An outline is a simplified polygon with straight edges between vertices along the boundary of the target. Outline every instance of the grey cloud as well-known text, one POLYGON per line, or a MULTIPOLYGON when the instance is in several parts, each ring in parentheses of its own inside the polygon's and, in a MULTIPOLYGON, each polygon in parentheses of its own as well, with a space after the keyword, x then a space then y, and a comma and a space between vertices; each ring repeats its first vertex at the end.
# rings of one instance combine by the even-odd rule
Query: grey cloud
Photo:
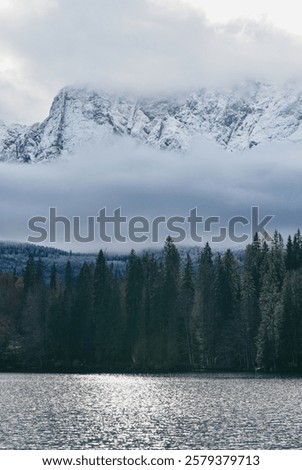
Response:
MULTIPOLYGON (((269 214, 276 215, 270 230, 279 229, 286 234, 302 225, 301 181, 302 175, 301 144, 279 144, 263 146, 247 152, 230 153, 198 138, 190 152, 185 156, 169 152, 162 152, 138 146, 126 139, 117 142, 111 147, 88 147, 81 153, 49 164, 27 165, 2 164, 0 178, 0 205, 1 239, 24 241, 30 233, 27 227, 28 219, 36 215, 48 217, 48 207, 57 207, 58 214, 69 217, 80 216, 84 234, 87 216, 97 216, 99 209, 106 207, 109 214, 117 207, 121 207, 123 214, 129 216, 142 215, 150 220, 157 216, 187 216, 191 208, 197 207, 199 214, 204 216, 219 215, 224 223, 231 217, 238 215, 249 217, 251 206, 260 205, 261 216, 269 214)), ((95 244, 83 245, 73 243, 71 247, 79 251, 96 250, 101 246, 98 239, 95 244)), ((106 248, 120 250, 126 248, 117 245, 106 248)), ((71 248, 60 241, 57 245, 66 249, 71 248)))
POLYGON ((20 0, 13 0, 21 9, 15 20, 0 16, 0 47, 4 53, 14 57, 18 80, 4 74, 0 83, 0 97, 8 86, 14 86, 15 98, 12 93, 9 101, 2 98, 0 102, 0 115, 9 121, 18 120, 29 123, 45 117, 54 94, 62 87, 68 84, 90 84, 110 90, 125 90, 137 93, 163 92, 208 86, 221 86, 230 82, 248 79, 282 80, 301 76, 302 66, 297 58, 301 56, 302 42, 263 23, 237 21, 225 26, 210 26, 202 16, 188 10, 186 15, 180 15, 177 10, 165 9, 147 0, 70 0, 51 1, 47 6, 35 0, 31 0, 31 8, 22 10, 20 0))

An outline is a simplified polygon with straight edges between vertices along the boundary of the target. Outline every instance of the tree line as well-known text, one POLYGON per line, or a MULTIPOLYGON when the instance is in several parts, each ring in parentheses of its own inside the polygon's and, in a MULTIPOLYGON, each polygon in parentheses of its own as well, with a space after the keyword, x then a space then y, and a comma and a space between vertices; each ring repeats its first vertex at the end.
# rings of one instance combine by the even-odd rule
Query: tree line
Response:
POLYGON ((168 236, 160 259, 150 252, 140 256, 132 250, 129 256, 125 276, 117 276, 107 262, 102 249, 95 264, 83 264, 78 276, 74 276, 70 260, 66 264, 64 280, 58 276, 55 263, 52 267, 50 281, 45 282, 42 262, 30 256, 22 276, 11 274, 0 274, 0 369, 10 371, 173 371, 223 370, 302 371, 302 238, 299 230, 293 238, 289 237, 285 247, 280 233, 275 232, 272 242, 261 241, 256 233, 252 243, 246 247, 242 263, 237 260, 236 253, 229 249, 224 254, 214 254, 208 243, 201 251, 196 270, 188 254, 185 263, 181 263, 179 253, 172 239, 168 236))

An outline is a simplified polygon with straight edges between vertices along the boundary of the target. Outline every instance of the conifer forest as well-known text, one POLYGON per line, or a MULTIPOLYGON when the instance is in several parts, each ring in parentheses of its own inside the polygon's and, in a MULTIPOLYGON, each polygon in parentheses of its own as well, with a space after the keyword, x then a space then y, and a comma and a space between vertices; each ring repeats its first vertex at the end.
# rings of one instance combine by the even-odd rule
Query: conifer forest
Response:
POLYGON ((280 372, 302 372, 302 238, 299 231, 285 243, 277 231, 271 242, 261 241, 256 233, 252 243, 246 246, 242 260, 238 260, 235 252, 229 249, 222 254, 214 253, 208 243, 201 249, 197 267, 188 254, 185 262, 181 264, 178 250, 171 237, 166 239, 162 257, 158 259, 153 253, 137 254, 132 250, 128 258, 126 274, 116 275, 101 250, 95 264, 83 264, 79 274, 75 276, 69 260, 66 265, 64 277, 58 275, 55 263, 52 267, 50 279, 46 281, 42 262, 30 256, 22 275, 4 273, 0 275, 0 371, 75 372, 156 372, 218 370, 280 372))

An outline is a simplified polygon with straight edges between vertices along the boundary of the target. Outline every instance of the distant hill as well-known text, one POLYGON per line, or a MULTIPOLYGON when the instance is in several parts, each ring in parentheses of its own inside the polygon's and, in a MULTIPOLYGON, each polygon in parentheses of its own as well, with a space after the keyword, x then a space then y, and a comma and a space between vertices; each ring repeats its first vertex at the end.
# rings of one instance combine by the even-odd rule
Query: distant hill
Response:
MULTIPOLYGON (((67 261, 70 260, 75 275, 77 275, 84 262, 90 263, 94 263, 97 257, 97 254, 84 254, 68 252, 50 247, 41 246, 23 243, 0 242, 0 272, 4 273, 13 272, 20 276, 30 255, 37 259, 41 259, 45 270, 45 274, 48 279, 50 274, 51 266, 55 263, 60 277, 64 276, 64 272, 67 261)), ((127 256, 113 255, 108 256, 108 262, 112 265, 115 272, 121 275, 125 272, 127 256)))
MULTIPOLYGON (((41 259, 43 263, 46 279, 49 279, 52 265, 55 263, 59 277, 63 278, 66 264, 69 259, 73 269, 74 275, 77 276, 84 262, 89 263, 95 263, 98 253, 74 253, 50 247, 40 246, 27 243, 0 242, 0 273, 15 273, 20 276, 25 267, 29 256, 33 256, 36 260, 41 259)), ((125 274, 127 265, 128 255, 123 255, 111 253, 107 253, 106 256, 109 264, 117 276, 121 277, 125 274)), ((192 247, 188 248, 182 247, 178 247, 182 265, 185 261, 188 253, 193 261, 193 269, 197 270, 199 256, 201 251, 200 247, 192 247)), ((142 251, 138 253, 142 255, 147 252, 152 253, 158 261, 162 258, 162 249, 151 249, 142 251)), ((242 263, 244 253, 242 249, 234 252, 240 264, 242 263)))

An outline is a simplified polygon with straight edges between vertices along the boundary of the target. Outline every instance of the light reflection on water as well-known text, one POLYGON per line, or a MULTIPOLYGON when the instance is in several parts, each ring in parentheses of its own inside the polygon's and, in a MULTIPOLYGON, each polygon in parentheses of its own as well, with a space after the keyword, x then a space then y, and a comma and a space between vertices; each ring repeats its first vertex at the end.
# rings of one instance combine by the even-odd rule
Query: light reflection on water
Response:
POLYGON ((254 376, 247 374, 221 374, 179 374, 154 376, 140 375, 86 375, 0 374, 0 449, 217 449, 273 449, 302 448, 302 378, 293 378, 254 376))

